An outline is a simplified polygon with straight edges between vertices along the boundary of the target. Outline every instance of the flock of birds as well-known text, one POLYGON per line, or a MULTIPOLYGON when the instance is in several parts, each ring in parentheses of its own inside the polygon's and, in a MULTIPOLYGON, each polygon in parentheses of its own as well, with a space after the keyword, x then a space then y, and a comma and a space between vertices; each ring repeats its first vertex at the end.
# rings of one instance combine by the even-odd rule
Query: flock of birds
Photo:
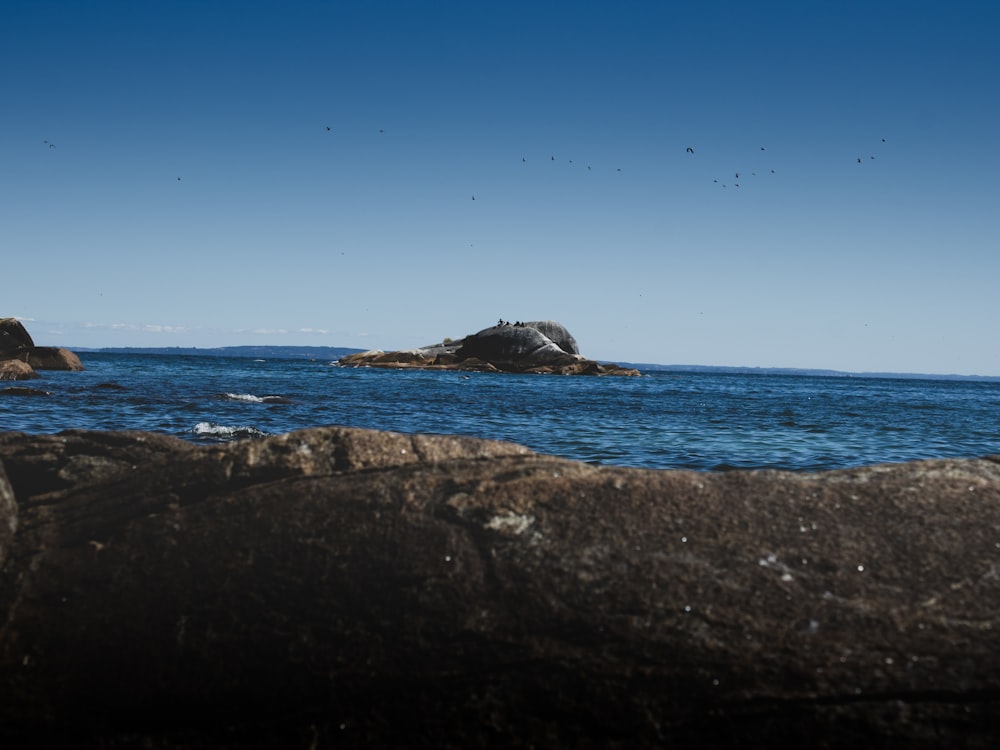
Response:
MULTIPOLYGON (((731 183, 734 188, 740 188, 748 178, 757 176, 758 172, 754 170, 748 171, 737 169, 732 172, 733 177, 731 183)), ((713 183, 727 189, 731 182, 726 179, 713 178, 713 183)), ((685 153, 693 158, 696 149, 692 146, 686 146, 685 153)), ((49 149, 56 149, 56 144, 44 139, 42 144, 47 145, 49 149)), ((862 166, 866 159, 859 155, 856 159, 857 164, 862 166)), ((324 132, 333 134, 333 126, 327 125, 324 132)), ((768 167, 766 172, 772 175, 776 173, 776 169, 768 167)), ((521 162, 527 165, 528 159, 522 155, 521 162)), ((586 168, 588 172, 593 171, 592 165, 588 163, 586 168)), ((384 128, 378 128, 378 134, 385 134, 384 128)), ((760 146, 760 152, 767 152, 766 146, 760 146)), ((867 160, 876 160, 874 154, 870 154, 867 160)), ((552 154, 549 161, 556 162, 557 158, 552 154)), ((883 137, 880 143, 885 144, 888 140, 883 137)), ((616 172, 622 172, 622 167, 617 167, 616 172)), ((471 198, 474 202, 477 197, 473 194, 471 198)), ((568 163, 573 164, 573 160, 569 158, 568 163)), ((182 178, 178 176, 176 180, 180 182, 182 178)))
MULTIPOLYGON (((749 178, 758 177, 757 169, 746 170, 742 169, 733 169, 732 178, 714 178, 712 183, 726 189, 730 184, 735 188, 739 188, 744 185, 749 178)), ((768 166, 761 169, 762 173, 773 175, 778 172, 775 168, 768 166)), ((684 153, 693 158, 695 154, 695 146, 686 146, 684 153)), ((863 164, 866 160, 859 156, 856 160, 859 165, 863 164)), ((760 146, 758 151, 766 153, 768 149, 764 146, 760 146)), ((875 155, 869 155, 868 160, 875 160, 875 155)), ((592 171, 592 167, 588 163, 586 171, 592 171)), ((887 138, 881 138, 882 145, 887 142, 887 138)), ((521 163, 527 163, 527 159, 522 156, 521 163)), ((550 157, 550 161, 557 161, 554 155, 550 157)), ((621 172, 622 168, 617 168, 616 172, 621 172)), ((568 160, 569 164, 573 164, 573 160, 568 160)))
MULTIPOLYGON (((734 169, 731 178, 721 178, 717 177, 713 179, 713 184, 717 185, 722 188, 732 187, 739 188, 746 185, 748 180, 758 176, 758 169, 761 174, 773 175, 777 173, 776 169, 769 165, 762 168, 744 169, 734 169)), ((695 157, 695 146, 687 146, 684 153, 690 157, 695 157)), ((859 156, 855 159, 859 166, 867 160, 859 156)), ((767 147, 759 146, 759 152, 767 153, 767 147)), ((553 162, 557 161, 556 155, 552 155, 549 160, 553 162)), ((868 160, 873 160, 877 157, 873 154, 868 156, 868 160)), ((588 172, 592 171, 592 166, 588 163, 586 168, 588 172)), ((522 156, 521 162, 526 164, 528 159, 522 156)), ((881 138, 882 145, 887 142, 887 138, 881 138)), ((567 164, 574 164, 573 160, 569 159, 567 164)), ((622 172, 622 168, 618 167, 616 172, 622 172)), ((471 198, 475 201, 475 195, 471 198)))

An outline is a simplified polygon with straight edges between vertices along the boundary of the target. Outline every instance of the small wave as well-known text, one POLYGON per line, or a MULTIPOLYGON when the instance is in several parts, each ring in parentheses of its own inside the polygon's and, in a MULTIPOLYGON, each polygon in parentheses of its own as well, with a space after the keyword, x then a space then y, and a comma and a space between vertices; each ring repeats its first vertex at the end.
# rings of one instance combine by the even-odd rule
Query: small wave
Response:
POLYGON ((245 439, 257 439, 267 437, 269 434, 256 428, 248 426, 228 426, 210 422, 200 422, 194 426, 191 432, 202 438, 213 439, 221 441, 227 441, 245 439))
POLYGON ((252 394, 225 393, 219 397, 225 400, 249 403, 286 404, 292 403, 291 400, 279 395, 269 395, 259 396, 252 394))

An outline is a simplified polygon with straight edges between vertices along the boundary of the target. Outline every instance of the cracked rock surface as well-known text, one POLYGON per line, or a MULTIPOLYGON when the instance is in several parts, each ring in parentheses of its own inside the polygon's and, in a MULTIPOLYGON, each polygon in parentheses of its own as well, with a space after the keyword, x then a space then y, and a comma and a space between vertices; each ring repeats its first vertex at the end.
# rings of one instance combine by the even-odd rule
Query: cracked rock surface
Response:
POLYGON ((71 431, 51 436, 0 433, 0 737, 3 746, 206 748, 226 747, 555 748, 714 747, 909 748, 1000 747, 1000 459, 935 460, 811 474, 768 471, 707 473, 598 467, 536 454, 514 444, 455 437, 405 435, 330 427, 208 448, 151 433, 71 431))

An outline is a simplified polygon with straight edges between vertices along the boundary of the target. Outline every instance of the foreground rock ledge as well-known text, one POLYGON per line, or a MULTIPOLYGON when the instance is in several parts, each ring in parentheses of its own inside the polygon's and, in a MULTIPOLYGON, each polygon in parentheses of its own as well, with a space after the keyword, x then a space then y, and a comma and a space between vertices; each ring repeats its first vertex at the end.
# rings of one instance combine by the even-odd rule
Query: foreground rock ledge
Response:
POLYGON ((631 748, 635 747, 996 748, 1000 728, 1000 458, 928 461, 813 474, 758 472, 703 473, 604 468, 538 455, 510 443, 322 428, 220 447, 200 447, 161 435, 73 431, 49 437, 0 432, 0 741, 4 746, 167 747, 631 748))

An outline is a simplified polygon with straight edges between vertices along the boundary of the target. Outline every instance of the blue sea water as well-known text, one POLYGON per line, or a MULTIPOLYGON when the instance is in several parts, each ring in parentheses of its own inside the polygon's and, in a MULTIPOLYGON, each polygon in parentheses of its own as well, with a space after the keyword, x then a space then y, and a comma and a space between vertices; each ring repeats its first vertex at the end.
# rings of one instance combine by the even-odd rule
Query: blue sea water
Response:
POLYGON ((139 354, 81 353, 85 372, 44 372, 41 379, 13 385, 43 389, 52 395, 31 397, 0 394, 0 429, 49 434, 72 428, 111 430, 136 429, 166 433, 200 443, 245 439, 330 424, 414 433, 457 434, 514 441, 540 452, 593 463, 638 467, 713 470, 733 468, 827 469, 937 457, 974 457, 1000 453, 1000 382, 990 381, 653 371, 641 377, 578 377, 339 368, 326 361, 139 354))

